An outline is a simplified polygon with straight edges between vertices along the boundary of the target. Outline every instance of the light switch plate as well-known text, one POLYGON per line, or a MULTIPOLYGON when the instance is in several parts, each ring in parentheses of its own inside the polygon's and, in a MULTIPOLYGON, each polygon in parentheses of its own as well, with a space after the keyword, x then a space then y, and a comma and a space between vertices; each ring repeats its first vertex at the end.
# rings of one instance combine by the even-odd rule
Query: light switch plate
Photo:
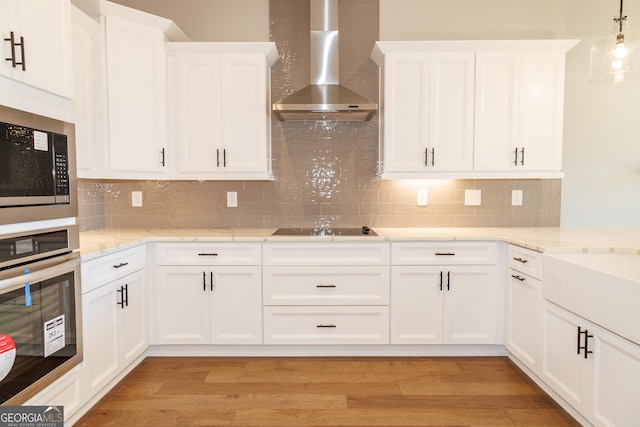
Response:
POLYGON ((523 203, 523 191, 521 190, 512 190, 512 206, 521 206, 523 203))
POLYGON ((417 190, 417 206, 428 206, 428 190, 424 189, 420 189, 422 190, 417 190))
POLYGON ((481 205, 481 190, 465 190, 465 205, 470 206, 477 206, 481 205))

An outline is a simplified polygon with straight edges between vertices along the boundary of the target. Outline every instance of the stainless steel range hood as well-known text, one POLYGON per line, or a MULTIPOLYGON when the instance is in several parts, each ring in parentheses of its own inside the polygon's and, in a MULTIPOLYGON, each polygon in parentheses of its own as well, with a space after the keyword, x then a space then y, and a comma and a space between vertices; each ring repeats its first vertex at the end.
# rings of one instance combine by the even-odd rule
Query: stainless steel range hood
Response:
POLYGON ((273 104, 273 110, 277 118, 282 121, 300 120, 361 121, 369 121, 378 109, 377 103, 370 100, 339 84, 339 59, 338 0, 310 0, 311 38, 310 48, 311 60, 311 84, 273 104))

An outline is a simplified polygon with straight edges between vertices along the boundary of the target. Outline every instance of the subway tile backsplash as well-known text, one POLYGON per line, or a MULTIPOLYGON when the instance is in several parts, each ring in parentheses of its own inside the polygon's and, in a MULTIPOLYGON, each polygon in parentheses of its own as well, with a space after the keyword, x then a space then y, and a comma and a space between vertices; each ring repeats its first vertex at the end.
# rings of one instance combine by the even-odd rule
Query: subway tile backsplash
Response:
MULTIPOLYGON (((413 227, 497 227, 558 226, 560 221, 560 180, 458 180, 436 181, 377 181, 376 176, 378 156, 378 126, 377 115, 371 122, 355 123, 317 122, 272 122, 272 160, 276 180, 272 182, 206 181, 147 181, 79 180, 80 226, 83 231, 100 228, 195 228, 331 226, 413 227), (481 189, 483 203, 479 206, 464 206, 464 189, 481 189), (428 206, 416 206, 417 189, 428 189, 428 206), (511 206, 511 193, 513 189, 523 190, 523 206, 511 206), (131 191, 143 191, 143 207, 131 207, 131 191), (230 190, 238 193, 238 207, 226 208, 226 194, 230 190)), ((340 83, 371 99, 378 99, 378 69, 368 57, 378 36, 378 0, 340 0, 340 83)), ((272 69, 272 100, 276 101, 309 83, 309 1, 291 0, 271 0, 271 37, 277 44, 281 59, 272 69)))

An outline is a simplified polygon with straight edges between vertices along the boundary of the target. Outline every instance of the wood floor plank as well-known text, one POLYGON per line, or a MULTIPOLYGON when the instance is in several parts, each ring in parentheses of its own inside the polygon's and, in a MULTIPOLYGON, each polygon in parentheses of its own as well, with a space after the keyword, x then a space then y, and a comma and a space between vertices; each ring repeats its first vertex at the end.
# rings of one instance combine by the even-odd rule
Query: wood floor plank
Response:
POLYGON ((154 427, 195 426, 439 426, 579 426, 575 421, 507 358, 454 358, 345 358, 242 358, 162 358, 146 359, 75 425, 79 427, 108 426, 154 427))

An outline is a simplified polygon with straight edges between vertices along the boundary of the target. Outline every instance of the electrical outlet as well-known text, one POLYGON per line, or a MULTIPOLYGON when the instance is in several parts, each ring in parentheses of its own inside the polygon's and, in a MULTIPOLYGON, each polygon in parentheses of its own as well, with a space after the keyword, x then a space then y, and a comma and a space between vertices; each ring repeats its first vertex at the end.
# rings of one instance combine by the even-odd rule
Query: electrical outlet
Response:
POLYGON ((465 190, 465 205, 470 206, 477 206, 481 205, 481 190, 465 190))
POLYGON ((238 205, 237 192, 227 192, 227 207, 237 207, 238 205))
POLYGON ((423 189, 417 191, 417 206, 428 206, 428 190, 423 189))
POLYGON ((132 207, 142 207, 143 204, 142 199, 142 192, 140 191, 132 191, 131 196, 132 203, 132 207))
POLYGON ((523 203, 523 190, 512 190, 512 206, 521 206, 523 203))

